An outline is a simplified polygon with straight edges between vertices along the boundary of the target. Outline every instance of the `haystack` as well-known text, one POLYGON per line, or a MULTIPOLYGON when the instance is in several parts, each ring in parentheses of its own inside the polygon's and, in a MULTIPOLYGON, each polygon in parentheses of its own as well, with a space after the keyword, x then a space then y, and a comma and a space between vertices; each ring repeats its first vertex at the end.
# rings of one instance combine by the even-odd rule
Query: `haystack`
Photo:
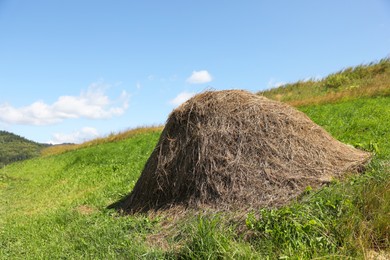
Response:
POLYGON ((277 207, 286 203, 304 191, 307 186, 318 187, 334 178, 338 178, 347 173, 361 171, 370 158, 370 154, 339 142, 333 138, 324 130, 309 119, 306 115, 287 105, 245 91, 230 90, 228 91, 210 91, 194 96, 171 113, 157 145, 147 162, 139 179, 131 193, 113 206, 130 213, 170 208, 177 206, 189 208, 209 207, 219 209, 246 209, 264 207, 277 207))

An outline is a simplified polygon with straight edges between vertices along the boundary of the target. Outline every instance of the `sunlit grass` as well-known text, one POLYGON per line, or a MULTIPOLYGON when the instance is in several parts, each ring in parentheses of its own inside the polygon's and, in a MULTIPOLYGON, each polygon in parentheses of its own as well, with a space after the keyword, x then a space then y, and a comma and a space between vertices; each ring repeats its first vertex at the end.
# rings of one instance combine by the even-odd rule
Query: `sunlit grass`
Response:
POLYGON ((152 127, 141 127, 124 131, 117 133, 112 133, 106 137, 97 138, 80 144, 68 144, 56 145, 48 147, 42 150, 41 153, 42 156, 47 156, 64 153, 65 152, 79 149, 93 146, 106 143, 112 142, 116 142, 127 139, 140 134, 151 132, 161 132, 164 126, 154 126, 152 127))
POLYGON ((317 80, 313 79, 286 84, 278 88, 262 91, 258 93, 272 99, 284 102, 294 106, 300 106, 332 103, 353 100, 364 97, 385 96, 390 95, 390 58, 383 59, 376 63, 347 68, 339 72, 330 75, 322 79, 317 80))

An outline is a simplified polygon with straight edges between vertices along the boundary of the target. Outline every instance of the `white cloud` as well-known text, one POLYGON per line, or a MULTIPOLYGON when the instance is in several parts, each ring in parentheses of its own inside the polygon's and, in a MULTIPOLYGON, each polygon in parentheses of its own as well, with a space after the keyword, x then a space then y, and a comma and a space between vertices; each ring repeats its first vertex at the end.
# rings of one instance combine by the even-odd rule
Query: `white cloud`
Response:
POLYGON ((142 87, 141 83, 138 81, 136 84, 136 88, 139 89, 143 88, 142 87))
POLYGON ((73 132, 69 134, 59 133, 54 133, 53 136, 52 140, 51 140, 47 142, 53 144, 72 143, 81 143, 98 137, 99 136, 98 132, 95 128, 89 127, 85 127, 81 129, 81 130, 73 132))
POLYGON ((178 106, 186 101, 195 95, 197 93, 191 92, 187 92, 186 91, 179 93, 174 99, 170 100, 170 102, 169 103, 175 106, 178 106))
POLYGON ((212 81, 212 77, 208 71, 206 70, 202 70, 200 71, 193 71, 190 77, 188 79, 187 77, 187 82, 191 84, 200 84, 210 82, 212 81))
POLYGON ((113 118, 111 117, 122 115, 128 107, 128 104, 130 96, 126 91, 123 91, 117 101, 113 101, 104 93, 107 86, 96 83, 91 85, 90 85, 87 91, 82 91, 79 96, 61 96, 52 104, 46 104, 41 101, 34 102, 33 104, 23 107, 16 108, 11 105, 6 103, 0 105, 0 122, 11 124, 38 125, 46 125, 60 122, 66 119, 75 118, 102 119, 113 118))

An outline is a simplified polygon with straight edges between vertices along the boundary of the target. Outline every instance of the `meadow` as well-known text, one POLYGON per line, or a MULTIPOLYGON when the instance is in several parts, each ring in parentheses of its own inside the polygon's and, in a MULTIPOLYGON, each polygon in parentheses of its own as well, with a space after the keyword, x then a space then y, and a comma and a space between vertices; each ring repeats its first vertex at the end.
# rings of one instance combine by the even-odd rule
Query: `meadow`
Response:
MULTIPOLYGON (((388 257, 390 248, 390 135, 390 96, 387 95, 390 85, 378 92, 373 91, 365 95, 346 94, 337 100, 328 102, 308 96, 304 103, 297 94, 298 108, 333 135, 338 140, 373 153, 374 157, 363 174, 349 176, 342 180, 335 180, 317 191, 307 187, 305 193, 288 205, 278 209, 258 209, 238 218, 232 213, 191 212, 181 217, 161 214, 137 215, 123 215, 106 207, 127 194, 134 186, 161 133, 161 128, 142 129, 130 134, 121 133, 122 137, 110 137, 75 148, 56 148, 45 152, 41 157, 11 164, 0 170, 0 259, 193 259, 346 259, 388 257)), ((289 86, 274 91, 282 101, 284 93, 294 103, 293 94, 288 94, 289 86)), ((386 69, 374 76, 369 72, 370 77, 387 81, 389 72, 386 66, 382 64, 386 69)), ((386 84, 365 80, 361 77, 358 82, 368 82, 376 86, 386 84)), ((339 85, 340 92, 348 91, 355 93, 353 89, 339 85)), ((363 67, 376 73, 371 64, 363 67)), ((351 79, 348 84, 355 84, 351 79)))

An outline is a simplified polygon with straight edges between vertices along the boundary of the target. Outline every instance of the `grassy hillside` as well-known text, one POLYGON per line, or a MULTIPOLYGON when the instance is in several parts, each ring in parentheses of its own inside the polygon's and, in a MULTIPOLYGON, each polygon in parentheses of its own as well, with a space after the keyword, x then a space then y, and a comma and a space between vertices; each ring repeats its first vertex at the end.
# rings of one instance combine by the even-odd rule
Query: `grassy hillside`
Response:
POLYGON ((260 92, 258 93, 269 98, 287 103, 294 106, 299 106, 332 103, 342 101, 352 100, 364 97, 381 96, 386 96, 390 95, 390 57, 373 63, 347 68, 338 72, 331 74, 319 80, 313 79, 286 84, 280 87, 260 92))
POLYGON ((83 258, 92 259, 177 259, 314 259, 345 259, 389 257, 390 243, 390 149, 390 96, 381 93, 364 97, 350 97, 329 103, 315 102, 298 108, 342 142, 374 152, 375 156, 363 175, 348 176, 343 180, 335 180, 328 186, 316 191, 308 187, 305 193, 296 201, 280 209, 261 209, 238 216, 233 213, 190 213, 186 215, 149 215, 123 216, 112 210, 108 210, 107 206, 121 198, 132 189, 159 137, 161 129, 143 130, 122 138, 111 137, 70 150, 64 147, 57 151, 48 150, 45 156, 9 165, 0 170, 0 259, 56 259, 61 258, 78 259, 83 258))
POLYGON ((124 140, 144 133, 155 132, 161 132, 163 128, 162 126, 156 126, 152 127, 141 127, 117 133, 113 133, 106 137, 102 137, 98 138, 79 144, 64 144, 60 145, 50 146, 42 150, 41 153, 42 156, 47 156, 54 155, 83 148, 94 146, 102 144, 116 142, 124 140))
POLYGON ((116 256, 129 257, 147 252, 143 243, 133 244, 137 240, 142 241, 146 233, 150 232, 154 222, 144 217, 119 217, 114 212, 104 209, 110 204, 128 192, 132 187, 137 179, 144 164, 159 137, 159 133, 151 133, 138 134, 132 138, 114 143, 107 143, 73 151, 55 156, 34 159, 10 165, 0 171, 0 259, 11 258, 48 259, 92 257, 103 259, 116 256))
POLYGON ((0 168, 7 164, 14 162, 31 158, 36 157, 40 155, 40 150, 49 145, 37 143, 26 139, 17 135, 4 131, 0 131, 0 168))

